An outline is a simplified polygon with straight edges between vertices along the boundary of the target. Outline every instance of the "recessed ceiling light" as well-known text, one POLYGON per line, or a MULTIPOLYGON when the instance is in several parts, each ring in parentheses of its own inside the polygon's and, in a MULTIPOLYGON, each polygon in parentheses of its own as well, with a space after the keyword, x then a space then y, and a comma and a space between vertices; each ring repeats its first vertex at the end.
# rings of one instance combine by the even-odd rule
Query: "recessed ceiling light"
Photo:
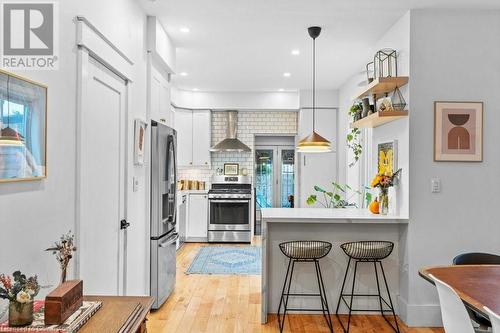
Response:
POLYGON ((199 89, 197 88, 193 88, 192 91, 199 91, 199 89))
POLYGON ((300 55, 300 50, 296 49, 293 49, 291 52, 292 55, 300 55))
POLYGON ((291 75, 291 73, 287 72, 283 73, 283 76, 286 77, 290 77, 291 75))
POLYGON ((284 92, 284 90, 285 89, 281 88, 277 91, 282 92, 284 92))
POLYGON ((191 30, 187 27, 182 27, 178 30, 180 30, 180 32, 185 33, 189 33, 190 31, 191 30))
POLYGON ((180 72, 179 75, 182 76, 186 76, 189 74, 185 72, 180 72))

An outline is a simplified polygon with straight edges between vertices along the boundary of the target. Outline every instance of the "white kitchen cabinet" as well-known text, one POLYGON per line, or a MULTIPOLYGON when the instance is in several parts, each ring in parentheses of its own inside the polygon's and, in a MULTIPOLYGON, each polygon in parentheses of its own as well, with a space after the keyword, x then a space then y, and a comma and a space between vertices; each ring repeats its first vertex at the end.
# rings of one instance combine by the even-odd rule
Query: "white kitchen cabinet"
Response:
POLYGON ((192 111, 188 110, 184 110, 176 109, 174 117, 174 127, 177 132, 177 154, 178 166, 192 166, 193 133, 193 116, 192 111))
POLYGON ((211 130, 210 132, 211 116, 210 111, 205 110, 201 111, 193 111, 193 165, 202 166, 210 166, 210 160, 211 130))
POLYGON ((180 109, 176 109, 174 117, 174 127, 177 131, 178 151, 178 166, 183 167, 210 167, 211 129, 211 115, 209 110, 195 110, 195 111, 180 109))
POLYGON ((155 66, 151 66, 150 89, 150 111, 151 119, 169 126, 173 126, 173 120, 172 111, 170 103, 170 84, 168 81, 168 76, 166 73, 155 68, 155 66))
MULTIPOLYGON (((298 198, 296 201, 296 207, 309 207, 306 203, 307 197, 314 192, 313 187, 316 185, 330 189, 332 181, 337 181, 337 154, 335 151, 337 136, 337 109, 318 109, 316 112, 315 129, 318 134, 329 140, 332 144, 333 152, 327 153, 298 153, 298 167, 299 177, 297 178, 298 198)), ((312 109, 301 109, 299 115, 298 141, 312 132, 312 109)))
POLYGON ((186 241, 195 241, 193 242, 207 241, 208 233, 208 194, 194 194, 189 194, 188 207, 187 232, 186 237, 186 241))

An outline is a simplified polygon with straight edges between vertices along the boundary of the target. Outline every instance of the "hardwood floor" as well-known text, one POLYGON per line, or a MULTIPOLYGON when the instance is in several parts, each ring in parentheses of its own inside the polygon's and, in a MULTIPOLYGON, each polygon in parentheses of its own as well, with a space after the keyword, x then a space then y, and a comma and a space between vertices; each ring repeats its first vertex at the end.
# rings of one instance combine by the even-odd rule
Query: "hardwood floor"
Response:
MULTIPOLYGON (((178 253, 177 260, 177 280, 176 289, 168 300, 158 311, 151 313, 148 322, 148 333, 177 333, 200 332, 214 333, 223 332, 279 332, 276 317, 271 315, 268 322, 265 326, 260 324, 260 276, 233 275, 229 276, 219 275, 188 275, 184 273, 190 265, 196 254, 199 247, 208 244, 186 243, 178 253)), ((297 333, 308 332, 329 332, 322 315, 289 315, 285 325, 285 331, 297 333)), ((393 332, 380 316, 359 315, 352 318, 351 333, 378 333, 393 332)), ((401 333, 442 333, 443 329, 421 328, 408 328, 400 323, 401 333)), ((341 333, 340 325, 335 318, 334 322, 335 332, 341 333)), ((254 244, 260 244, 257 238, 254 244)))

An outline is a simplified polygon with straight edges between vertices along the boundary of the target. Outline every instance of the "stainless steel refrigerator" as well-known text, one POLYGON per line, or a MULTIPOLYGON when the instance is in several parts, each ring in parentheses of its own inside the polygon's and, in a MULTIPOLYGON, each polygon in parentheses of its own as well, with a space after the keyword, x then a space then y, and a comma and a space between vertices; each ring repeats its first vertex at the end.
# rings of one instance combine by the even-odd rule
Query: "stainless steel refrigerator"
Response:
POLYGON ((177 185, 176 146, 176 130, 152 120, 151 125, 151 196, 150 253, 151 262, 150 269, 150 295, 156 299, 152 307, 157 310, 167 299, 175 287, 176 273, 176 243, 178 236, 175 230, 176 222, 176 189, 177 185))

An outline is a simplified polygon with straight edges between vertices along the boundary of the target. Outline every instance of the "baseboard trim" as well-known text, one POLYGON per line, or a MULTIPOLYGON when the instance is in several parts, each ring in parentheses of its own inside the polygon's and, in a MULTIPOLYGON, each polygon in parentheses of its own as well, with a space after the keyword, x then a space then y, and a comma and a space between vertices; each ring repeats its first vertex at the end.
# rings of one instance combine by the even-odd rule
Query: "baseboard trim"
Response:
POLYGON ((407 326, 412 327, 442 327, 441 313, 439 304, 408 304, 408 302, 400 296, 398 297, 399 309, 399 314, 401 319, 407 326))

